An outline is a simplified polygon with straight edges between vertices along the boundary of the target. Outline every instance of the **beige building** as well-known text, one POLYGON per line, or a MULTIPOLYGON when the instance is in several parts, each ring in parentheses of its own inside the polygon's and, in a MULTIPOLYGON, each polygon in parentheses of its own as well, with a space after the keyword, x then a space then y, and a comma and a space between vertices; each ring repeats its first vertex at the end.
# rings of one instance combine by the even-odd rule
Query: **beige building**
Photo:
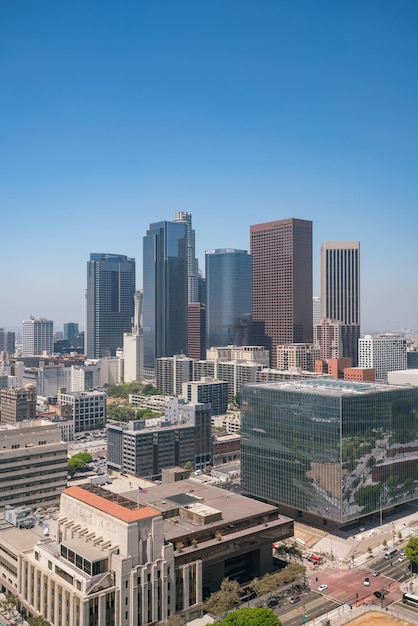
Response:
POLYGON ((41 420, 30 422, 20 422, 14 426, 6 425, 0 425, 0 438, 2 442, 0 450, 0 467, 1 471, 0 490, 0 508, 7 506, 32 506, 41 504, 58 503, 62 490, 66 487, 67 475, 67 444, 62 441, 61 433, 56 424, 41 420))
POLYGON ((0 390, 0 422, 4 424, 14 424, 26 420, 34 419, 36 416, 36 402, 37 394, 35 385, 26 385, 20 388, 12 387, 0 390))

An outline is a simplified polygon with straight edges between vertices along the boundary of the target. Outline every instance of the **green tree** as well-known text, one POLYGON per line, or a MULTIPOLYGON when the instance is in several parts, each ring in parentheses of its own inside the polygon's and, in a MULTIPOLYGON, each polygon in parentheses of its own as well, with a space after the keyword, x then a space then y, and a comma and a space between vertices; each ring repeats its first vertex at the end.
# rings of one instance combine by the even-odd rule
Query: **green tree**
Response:
POLYGON ((86 465, 92 462, 93 460, 93 458, 91 454, 87 452, 79 452, 72 456, 78 458, 86 465))
POLYGON ((405 547, 405 554, 406 556, 412 564, 417 565, 418 565, 418 537, 414 537, 410 538, 406 546, 405 547))
POLYGON ((15 609, 18 603, 18 596, 9 592, 5 594, 5 598, 0 604, 2 612, 6 615, 10 617, 11 613, 12 613, 13 609, 15 609))
POLYGON ((219 626, 281 626, 282 623, 271 609, 263 608, 242 608, 229 613, 219 624, 219 626))
POLYGON ((190 472, 194 471, 193 470, 193 465, 191 461, 187 461, 184 465, 184 469, 185 469, 190 472))
POLYGON ((40 616, 36 617, 29 617, 27 621, 28 621, 29 626, 51 626, 49 621, 47 621, 44 617, 40 616))
POLYGON ((239 392, 237 392, 234 397, 234 404, 239 408, 241 404, 241 393, 239 392))
POLYGON ((219 591, 213 593, 204 604, 204 610, 209 613, 219 616, 224 616, 230 611, 238 607, 241 601, 240 592, 240 587, 238 581, 231 581, 228 579, 224 579, 221 584, 219 591))
POLYGON ((77 473, 81 471, 85 468, 85 465, 83 461, 75 456, 67 460, 67 468, 68 474, 72 477, 77 473))

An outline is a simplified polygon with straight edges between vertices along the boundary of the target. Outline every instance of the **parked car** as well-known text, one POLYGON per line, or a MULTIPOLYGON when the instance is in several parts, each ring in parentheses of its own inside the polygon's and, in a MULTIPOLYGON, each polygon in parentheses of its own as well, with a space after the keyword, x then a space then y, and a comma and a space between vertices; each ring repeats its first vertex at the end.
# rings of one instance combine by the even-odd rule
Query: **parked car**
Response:
POLYGON ((370 581, 368 577, 367 576, 364 580, 364 586, 370 586, 370 581))
POLYGON ((325 591, 328 587, 326 584, 322 584, 318 587, 318 591, 321 592, 325 591))
POLYGON ((300 596, 294 596, 290 599, 290 603, 292 603, 292 604, 300 601, 301 600, 300 596))

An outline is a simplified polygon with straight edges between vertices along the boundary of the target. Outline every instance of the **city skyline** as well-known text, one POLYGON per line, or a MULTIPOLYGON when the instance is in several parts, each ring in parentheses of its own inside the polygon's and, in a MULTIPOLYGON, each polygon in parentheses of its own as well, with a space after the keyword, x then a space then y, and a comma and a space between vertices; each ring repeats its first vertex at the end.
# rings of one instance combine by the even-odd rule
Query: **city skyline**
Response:
POLYGON ((71 321, 84 328, 85 259, 98 250, 137 259, 137 288, 142 288, 142 240, 150 223, 172 219, 176 211, 192 214, 199 268, 203 270, 206 249, 230 248, 250 250, 250 224, 293 218, 313 221, 313 295, 319 295, 320 244, 327 241, 360 241, 362 254, 361 331, 418 329, 417 248, 414 237, 418 229, 416 164, 418 160, 418 126, 416 122, 418 44, 415 31, 418 7, 413 1, 348 4, 300 2, 297 6, 265 0, 260 6, 247 1, 162 3, 156 4, 79 2, 59 6, 49 1, 38 7, 25 0, 1 6, 2 46, 0 69, 5 87, 1 118, 2 146, 0 152, 2 227, 0 254, 0 327, 17 330, 30 315, 52 319, 56 330, 71 321))

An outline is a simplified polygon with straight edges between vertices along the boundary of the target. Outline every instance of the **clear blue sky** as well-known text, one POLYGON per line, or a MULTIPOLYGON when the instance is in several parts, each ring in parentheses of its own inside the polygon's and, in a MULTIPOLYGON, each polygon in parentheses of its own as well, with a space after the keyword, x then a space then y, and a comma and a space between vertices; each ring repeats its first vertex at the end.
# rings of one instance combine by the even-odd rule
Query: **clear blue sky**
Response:
POLYGON ((174 211, 184 210, 192 213, 200 266, 204 267, 204 249, 230 247, 249 249, 249 224, 291 217, 310 219, 314 222, 314 293, 319 295, 319 253, 321 241, 361 240, 362 320, 363 330, 418 328, 418 2, 414 0, 300 1, 262 0, 87 0, 3 0, 0 5, 0 326, 17 326, 30 314, 52 318, 58 330, 66 320, 83 323, 83 297, 86 280, 86 265, 90 252, 122 253, 137 259, 138 287, 142 286, 142 238, 151 222, 172 218, 174 211))

